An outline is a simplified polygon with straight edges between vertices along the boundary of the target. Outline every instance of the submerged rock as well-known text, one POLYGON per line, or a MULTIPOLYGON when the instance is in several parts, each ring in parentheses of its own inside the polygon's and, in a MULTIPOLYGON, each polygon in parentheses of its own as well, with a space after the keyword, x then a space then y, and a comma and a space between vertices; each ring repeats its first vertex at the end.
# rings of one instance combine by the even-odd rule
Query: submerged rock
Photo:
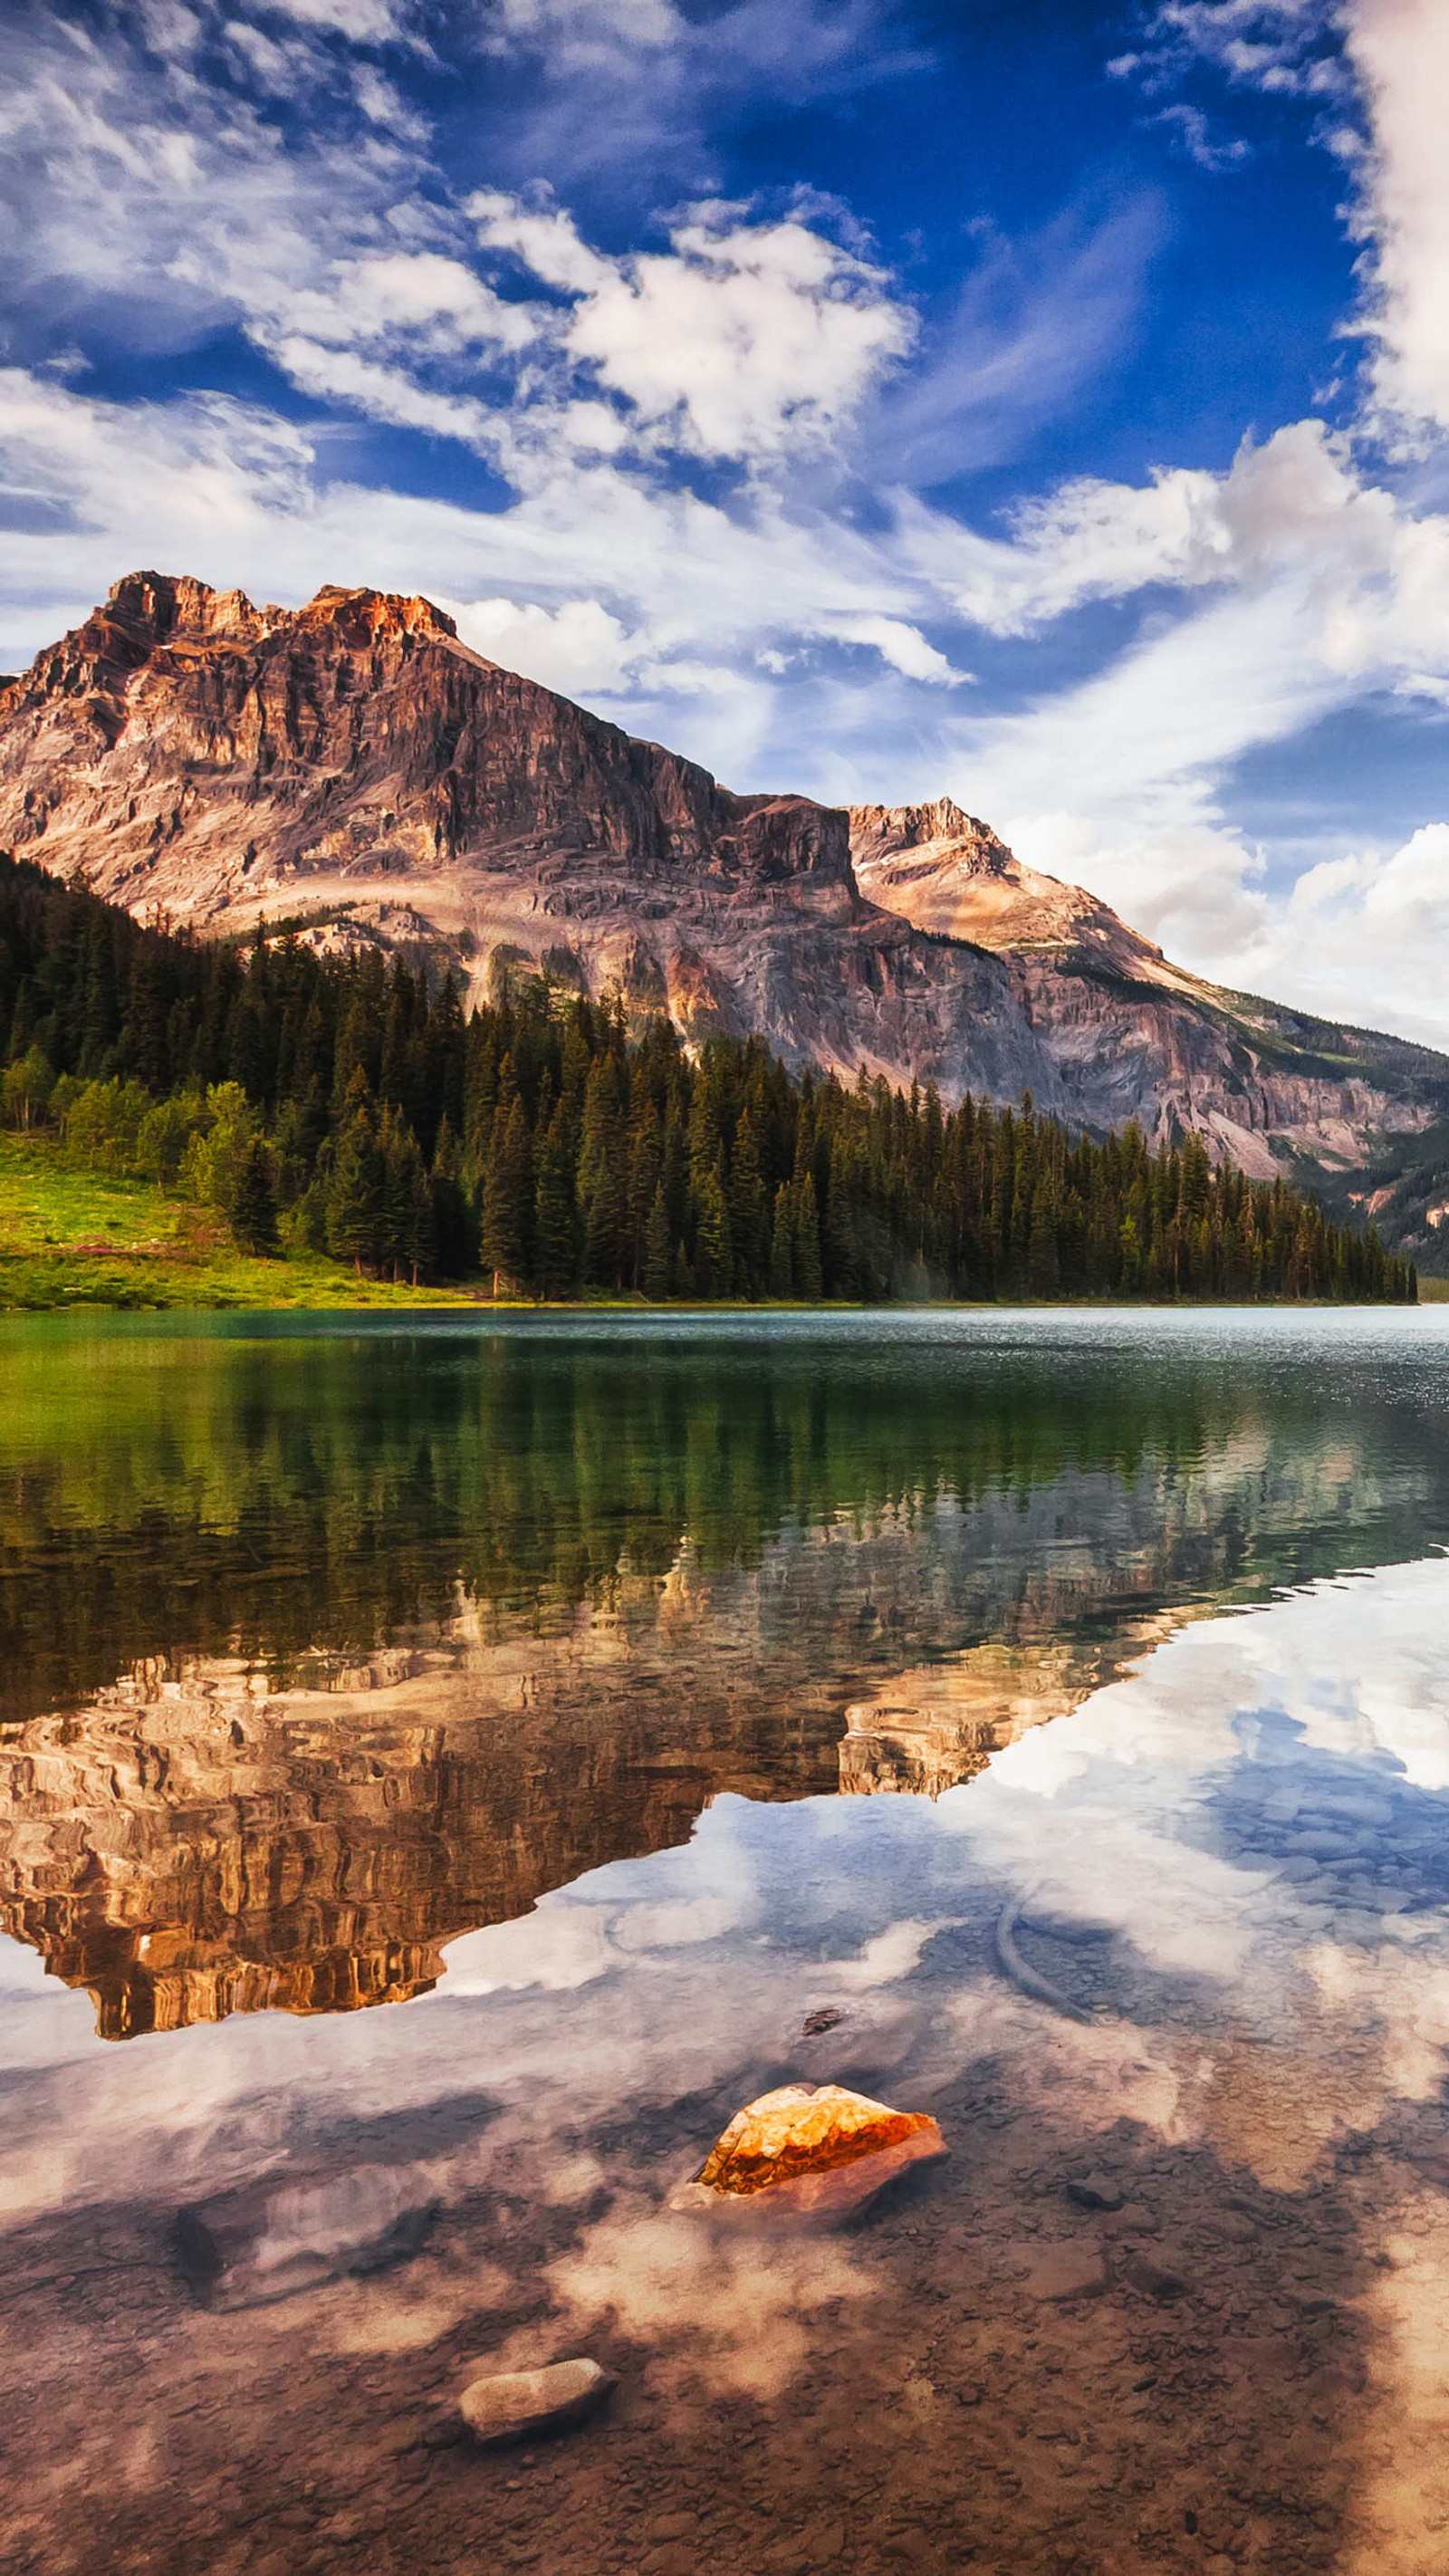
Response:
POLYGON ((183 2275, 206 2305, 233 2308, 265 2304, 334 2279, 366 2275, 408 2258, 420 2249, 439 2206, 436 2191, 427 2171, 377 2163, 333 2173, 273 2176, 182 2209, 177 2218, 176 2243, 183 2275))
POLYGON ((464 2389, 459 2402, 460 2412, 476 2439, 486 2447, 514 2443, 565 2429, 584 2420, 602 2405, 617 2385, 617 2377, 588 2358, 579 2357, 526 2371, 480 2377, 464 2389))
POLYGON ((1062 2244, 1045 2248, 1032 2259, 1026 2284, 1029 2297, 1055 2304, 1100 2295, 1107 2286, 1106 2266, 1101 2251, 1097 2246, 1062 2244))
POLYGON ((1112 2177, 1098 2168, 1085 2175, 1069 2179, 1066 2186, 1067 2194, 1080 2208, 1094 2211, 1115 2212, 1123 2209, 1125 2194, 1112 2177))
POLYGON ((794 2083, 764 2095, 737 2113, 714 2147, 697 2177, 675 2194, 675 2205, 786 2214, 827 2223, 860 2213, 901 2171, 947 2154, 937 2121, 926 2113, 901 2111, 833 2084, 813 2087, 794 2083))
POLYGON ((1163 2302, 1176 2300, 1185 2294, 1189 2285, 1183 2274, 1156 2260, 1144 2251, 1135 2250, 1127 2256, 1123 2274, 1131 2286, 1141 2294, 1163 2302))

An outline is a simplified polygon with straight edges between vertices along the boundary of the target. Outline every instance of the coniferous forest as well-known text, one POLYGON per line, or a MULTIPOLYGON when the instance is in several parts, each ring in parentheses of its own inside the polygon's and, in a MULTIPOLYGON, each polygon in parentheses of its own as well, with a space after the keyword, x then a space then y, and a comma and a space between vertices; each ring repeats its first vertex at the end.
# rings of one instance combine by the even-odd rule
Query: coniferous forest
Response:
POLYGON ((55 1134, 71 1159, 148 1179, 220 1211, 245 1250, 321 1250, 368 1273, 422 1281, 480 1276, 499 1292, 563 1300, 586 1292, 683 1299, 1108 1298, 1413 1300, 1415 1274, 1368 1233, 1332 1225, 1310 1198, 1212 1165, 1197 1138, 1155 1154, 1134 1126, 1106 1138, 1076 1137, 1030 1105, 1002 1110, 970 1099, 947 1111, 936 1092, 785 1070, 760 1041, 713 1037, 688 1050, 665 1019, 630 1024, 617 1002, 593 1002, 528 975, 466 1017, 455 984, 371 951, 336 958, 278 934, 245 950, 143 928, 117 908, 0 853, 0 1112, 10 1126, 55 1134))

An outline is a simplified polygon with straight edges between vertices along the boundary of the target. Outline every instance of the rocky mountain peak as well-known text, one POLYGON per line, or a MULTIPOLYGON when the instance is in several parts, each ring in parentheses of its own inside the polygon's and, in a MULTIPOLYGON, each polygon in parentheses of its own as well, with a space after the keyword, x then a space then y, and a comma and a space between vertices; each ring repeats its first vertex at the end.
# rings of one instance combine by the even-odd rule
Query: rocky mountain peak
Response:
POLYGON ((151 648, 160 643, 218 639, 256 640, 281 613, 273 608, 259 612, 245 592, 238 588, 220 591, 192 576, 171 577, 144 570, 128 574, 113 585, 106 602, 87 624, 114 627, 137 646, 151 648))
POLYGON ((1015 866, 1011 852, 985 822, 968 814, 951 799, 943 797, 921 804, 898 807, 863 805, 850 808, 851 853, 857 864, 876 865, 901 853, 950 850, 958 867, 980 875, 1007 873, 1015 866))
POLYGON ((330 584, 322 586, 296 618, 299 625, 333 625, 351 635, 364 634, 373 639, 391 635, 419 636, 457 643, 456 621, 422 596, 385 593, 367 587, 349 588, 330 584))
POLYGON ((515 974, 546 969, 557 985, 668 1013, 688 1039, 757 1033, 789 1063, 1012 1100, 1029 1086, 1043 1110, 1101 1129, 1134 1115, 1160 1140, 1195 1127, 1218 1153, 1263 1173, 1300 1154, 1355 1162, 1368 1135, 1421 1127, 1449 1106, 1449 1065, 1421 1050, 1315 1025, 1213 990, 1174 968, 1097 897, 1024 867, 988 825, 950 799, 835 809, 798 795, 732 794, 699 765, 622 730, 468 648, 448 615, 422 597, 327 584, 300 610, 256 605, 241 591, 147 570, 125 575, 102 606, 0 692, 0 844, 133 910, 227 937, 283 925, 320 949, 376 947, 452 971, 475 998, 515 974))

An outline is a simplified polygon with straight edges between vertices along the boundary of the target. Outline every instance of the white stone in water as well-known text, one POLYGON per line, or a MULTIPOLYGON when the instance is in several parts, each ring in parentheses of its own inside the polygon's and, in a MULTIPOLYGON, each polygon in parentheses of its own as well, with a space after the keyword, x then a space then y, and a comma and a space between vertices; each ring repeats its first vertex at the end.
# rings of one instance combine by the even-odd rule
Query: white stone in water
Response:
POLYGON ((459 2400, 461 2414, 477 2439, 487 2445, 518 2442, 580 2422, 602 2404, 617 2384, 616 2376, 587 2358, 575 2358, 527 2371, 483 2377, 469 2384, 459 2400))

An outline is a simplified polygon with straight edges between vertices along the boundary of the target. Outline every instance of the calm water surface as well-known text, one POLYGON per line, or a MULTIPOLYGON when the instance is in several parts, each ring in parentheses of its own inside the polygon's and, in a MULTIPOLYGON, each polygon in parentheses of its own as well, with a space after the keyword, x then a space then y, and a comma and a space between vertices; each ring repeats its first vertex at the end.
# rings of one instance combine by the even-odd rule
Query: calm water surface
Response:
POLYGON ((40 1319, 0 1324, 0 2562, 29 2576, 532 2569, 546 2576, 695 2576, 695 2571, 1329 2571, 1422 2576, 1449 2568, 1449 1308, 1412 1313, 991 1315, 553 1322, 40 1319), (669 2202, 739 2104, 790 2079, 838 2080, 939 2118, 952 2150, 847 2236, 714 2238, 669 2202), (620 2374, 610 2410, 552 2444, 485 2456, 451 2438, 469 2378, 582 2352, 620 2374), (208 2279, 181 2211, 199 2209, 229 2268, 208 2279))

